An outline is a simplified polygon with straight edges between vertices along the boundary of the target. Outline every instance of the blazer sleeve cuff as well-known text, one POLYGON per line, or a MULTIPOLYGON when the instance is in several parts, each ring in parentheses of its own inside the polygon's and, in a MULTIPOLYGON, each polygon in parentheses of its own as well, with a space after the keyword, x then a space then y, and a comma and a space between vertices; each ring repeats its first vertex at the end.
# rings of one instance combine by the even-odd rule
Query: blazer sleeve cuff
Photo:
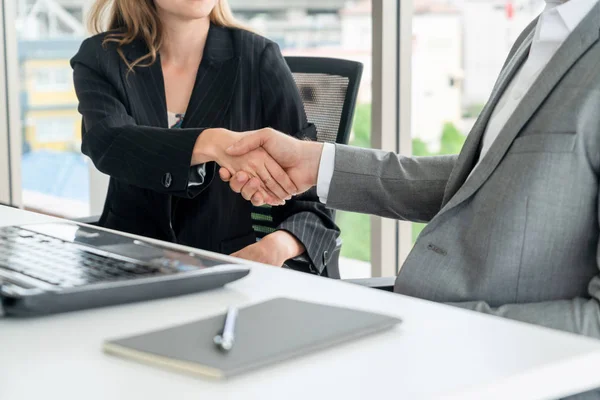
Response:
MULTIPOLYGON (((191 199, 197 196, 210 186, 213 180, 216 175, 216 162, 210 162, 205 164, 204 165, 204 176, 201 183, 195 183, 189 182, 185 194, 179 196, 191 199)), ((197 174, 196 168, 192 167, 190 171, 190 175, 197 174)), ((193 179, 199 179, 198 177, 193 179)))
POLYGON ((306 250, 306 255, 311 262, 311 266, 317 273, 321 274, 329 262, 335 250, 336 244, 336 240, 339 235, 339 231, 334 229, 329 229, 323 225, 322 221, 318 216, 311 212, 306 211, 295 214, 289 217, 278 226, 276 230, 283 230, 291 234, 302 243, 306 250))
MULTIPOLYGON (((194 198, 207 188, 212 181, 216 173, 216 162, 211 162, 199 165, 189 166, 193 150, 198 137, 203 131, 192 133, 190 129, 173 129, 171 134, 175 137, 174 143, 177 143, 178 147, 187 149, 188 155, 183 159, 185 164, 181 163, 172 171, 163 171, 159 181, 163 187, 162 190, 167 192, 172 195, 185 198, 194 198)), ((164 149, 166 153, 170 150, 164 149)), ((170 157, 168 153, 164 156, 170 157)))

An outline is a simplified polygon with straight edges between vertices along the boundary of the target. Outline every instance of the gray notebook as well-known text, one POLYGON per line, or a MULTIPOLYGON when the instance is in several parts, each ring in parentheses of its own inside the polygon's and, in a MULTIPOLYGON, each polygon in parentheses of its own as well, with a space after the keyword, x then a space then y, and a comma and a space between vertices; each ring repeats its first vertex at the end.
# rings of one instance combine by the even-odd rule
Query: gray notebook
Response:
POLYGON ((224 378, 331 346, 390 328, 399 323, 399 319, 367 312, 300 301, 284 298, 278 298, 240 309, 236 324, 234 347, 228 352, 223 352, 213 342, 213 337, 222 331, 225 315, 215 317, 162 330, 105 342, 103 347, 105 352, 138 361, 184 372, 216 378, 224 378))

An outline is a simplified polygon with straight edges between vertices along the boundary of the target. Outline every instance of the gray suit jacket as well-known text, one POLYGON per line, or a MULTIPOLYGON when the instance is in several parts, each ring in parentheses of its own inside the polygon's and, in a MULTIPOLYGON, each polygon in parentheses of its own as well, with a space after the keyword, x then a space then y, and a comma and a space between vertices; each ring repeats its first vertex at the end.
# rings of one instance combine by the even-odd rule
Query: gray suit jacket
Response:
POLYGON ((527 57, 536 21, 523 32, 512 50, 496 84, 491 97, 458 156, 412 158, 379 151, 337 146, 334 172, 327 205, 334 208, 406 220, 429 222, 418 239, 396 280, 395 291, 409 295, 600 338, 599 216, 600 132, 600 5, 596 5, 558 51, 524 99, 479 165, 469 177, 478 158, 481 137, 496 103, 520 65, 527 57))

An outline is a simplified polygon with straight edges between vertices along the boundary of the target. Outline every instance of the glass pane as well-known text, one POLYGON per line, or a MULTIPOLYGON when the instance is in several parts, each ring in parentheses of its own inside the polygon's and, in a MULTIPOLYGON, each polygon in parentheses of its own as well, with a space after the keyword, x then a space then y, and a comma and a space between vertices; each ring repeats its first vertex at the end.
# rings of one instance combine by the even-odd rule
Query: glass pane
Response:
MULTIPOLYGON (((412 139, 413 155, 418 156, 453 154, 459 153, 469 132, 488 98, 510 48, 526 25, 541 12, 545 0, 536 0, 515 2, 494 0, 434 1, 415 0, 413 20, 412 87, 412 139)), ((413 224, 413 239, 415 241, 425 224, 413 224)))
MULTIPOLYGON (((337 0, 333 1, 311 0, 266 0, 262 1, 230 0, 230 4, 236 16, 261 34, 277 42, 285 56, 307 56, 330 57, 358 61, 364 64, 364 68, 352 130, 349 143, 360 147, 370 147, 371 93, 371 0, 359 1, 337 0)), ((337 212, 336 221, 341 228, 343 243, 340 264, 341 275, 345 278, 370 276, 370 216, 344 212, 337 212)))
POLYGON ((22 158, 22 179, 23 201, 26 208, 68 217, 77 217, 89 215, 89 189, 88 162, 80 152, 81 136, 81 118, 77 111, 77 99, 74 92, 69 60, 77 51, 85 35, 83 19, 85 7, 91 1, 81 0, 53 0, 49 1, 17 0, 16 24, 20 83, 20 105, 23 149, 22 158))

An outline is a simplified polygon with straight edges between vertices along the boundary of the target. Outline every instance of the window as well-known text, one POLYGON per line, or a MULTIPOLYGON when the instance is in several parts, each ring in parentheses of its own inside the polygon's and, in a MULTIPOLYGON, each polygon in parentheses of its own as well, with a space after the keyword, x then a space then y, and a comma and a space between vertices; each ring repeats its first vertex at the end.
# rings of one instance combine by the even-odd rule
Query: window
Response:
MULTIPOLYGON (((466 0, 459 2, 450 2, 443 0, 413 0, 412 36, 412 101, 411 130, 413 155, 420 156, 459 153, 470 130, 488 98, 510 48, 526 25, 542 11, 544 0, 538 0, 509 2, 494 0, 466 0)), ((413 241, 423 229, 424 224, 413 224, 413 241)))
MULTIPOLYGON (((72 79, 72 72, 69 66, 64 66, 58 67, 38 68, 33 70, 32 72, 34 76, 33 78, 34 84, 33 91, 42 92, 64 92, 71 91, 73 86, 72 79)), ((25 71, 26 74, 29 71, 25 71)))
MULTIPOLYGON (((260 1, 230 0, 230 4, 236 16, 257 31, 278 43, 284 55, 330 57, 354 60, 364 64, 364 68, 352 132, 349 143, 356 146, 371 147, 371 39, 371 1, 327 0, 300 1, 280 0, 260 1)), ((343 244, 340 265, 343 278, 371 276, 371 241, 370 216, 345 212, 336 212, 336 222, 341 227, 343 244)))
POLYGON ((80 152, 81 136, 81 119, 77 109, 77 99, 74 92, 69 60, 77 51, 86 34, 83 19, 83 9, 88 0, 17 0, 14 18, 6 18, 7 22, 15 20, 18 59, 20 106, 20 118, 22 134, 21 181, 22 199, 25 207, 65 217, 76 217, 89 215, 89 164, 80 152))
POLYGON ((39 144, 40 146, 70 143, 76 142, 77 144, 78 138, 73 138, 74 127, 77 126, 77 121, 70 118, 43 117, 36 120, 33 125, 34 129, 31 141, 39 144))

